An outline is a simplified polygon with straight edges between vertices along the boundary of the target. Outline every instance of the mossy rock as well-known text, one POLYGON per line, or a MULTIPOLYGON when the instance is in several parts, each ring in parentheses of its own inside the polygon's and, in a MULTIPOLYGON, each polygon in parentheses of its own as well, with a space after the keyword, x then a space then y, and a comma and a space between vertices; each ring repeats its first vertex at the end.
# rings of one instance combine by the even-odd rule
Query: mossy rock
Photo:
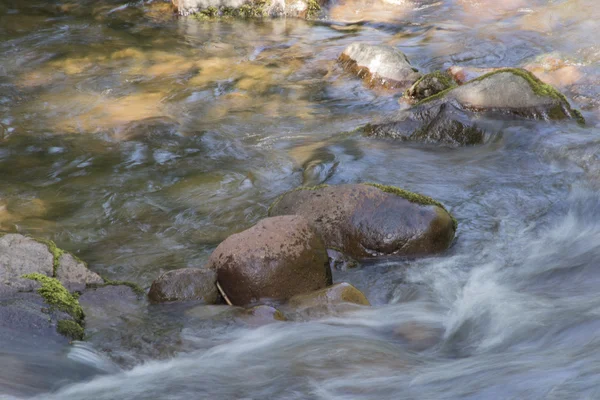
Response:
POLYGON ((517 116, 528 118, 557 120, 568 119, 574 119, 581 124, 586 124, 581 113, 573 109, 564 95, 552 86, 543 82, 532 73, 524 69, 514 68, 503 68, 495 70, 455 88, 449 88, 422 100, 416 105, 421 105, 439 100, 444 101, 453 101, 466 110, 478 112, 499 111, 517 116))
POLYGON ((456 87, 457 85, 449 74, 438 71, 424 75, 417 81, 406 91, 405 96, 409 98, 412 101, 419 101, 449 89, 456 87))
POLYGON ((30 274, 24 275, 23 278, 29 279, 40 282, 42 286, 37 292, 43 297, 47 304, 60 310, 65 312, 73 317, 76 322, 83 323, 84 313, 76 297, 72 294, 56 279, 37 273, 30 274))
POLYGON ((301 215, 312 223, 325 241, 327 248, 336 249, 353 258, 366 258, 393 255, 414 256, 438 253, 448 248, 454 238, 457 222, 441 203, 429 197, 391 186, 390 185, 368 184, 322 185, 311 188, 299 188, 288 192, 278 198, 270 208, 269 215, 301 215))
POLYGON ((84 321, 85 315, 76 296, 70 293, 61 283, 58 279, 53 278, 37 273, 24 275, 23 278, 33 280, 41 283, 41 287, 36 291, 50 307, 50 310, 55 309, 63 312, 69 315, 73 319, 62 319, 57 322, 57 332, 73 340, 82 340, 84 336, 84 321))
POLYGON ((57 331, 64 336, 73 340, 83 340, 84 336, 84 328, 78 323, 72 320, 63 319, 65 320, 59 320, 57 324, 57 331))

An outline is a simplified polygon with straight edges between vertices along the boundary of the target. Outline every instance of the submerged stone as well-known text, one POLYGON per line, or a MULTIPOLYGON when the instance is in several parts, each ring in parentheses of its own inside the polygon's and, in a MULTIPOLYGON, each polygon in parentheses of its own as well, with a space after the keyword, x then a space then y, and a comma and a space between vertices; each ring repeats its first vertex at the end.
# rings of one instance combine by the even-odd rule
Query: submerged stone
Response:
POLYGON ((399 50, 393 47, 384 45, 373 45, 362 43, 353 43, 346 48, 340 56, 339 60, 342 66, 347 70, 357 75, 363 79, 371 86, 382 86, 388 88, 399 88, 403 89, 407 88, 421 77, 416 68, 412 67, 406 55, 399 50))
POLYGON ((282 312, 275 308, 270 306, 264 305, 260 305, 247 309, 240 310, 236 318, 242 321, 244 324, 252 326, 260 326, 275 322, 287 321, 287 319, 282 312))
POLYGON ((151 301, 156 302, 178 301, 201 300, 208 304, 215 304, 219 297, 218 291, 216 285, 217 277, 215 271, 208 269, 186 268, 169 271, 162 275, 152 283, 148 296, 151 301))
POLYGON ((414 256, 437 253, 445 250, 452 242, 456 228, 456 221, 446 210, 442 204, 428 197, 390 186, 374 184, 345 184, 334 186, 321 185, 313 188, 301 188, 286 193, 274 202, 269 211, 269 215, 300 215, 307 219, 319 232, 328 248, 334 248, 352 257, 365 258, 392 255, 414 256))
POLYGON ((343 282, 334 285, 330 287, 306 294, 298 295, 291 298, 288 303, 290 306, 298 308, 326 307, 332 305, 344 303, 351 303, 366 306, 371 306, 365 295, 351 284, 343 282))
POLYGON ((263 219, 254 226, 244 231, 229 237, 218 246, 209 258, 208 266, 216 271, 218 282, 233 305, 245 305, 262 298, 287 299, 297 294, 304 293, 323 288, 331 284, 331 276, 326 249, 322 239, 306 219, 300 216, 291 215, 263 219))

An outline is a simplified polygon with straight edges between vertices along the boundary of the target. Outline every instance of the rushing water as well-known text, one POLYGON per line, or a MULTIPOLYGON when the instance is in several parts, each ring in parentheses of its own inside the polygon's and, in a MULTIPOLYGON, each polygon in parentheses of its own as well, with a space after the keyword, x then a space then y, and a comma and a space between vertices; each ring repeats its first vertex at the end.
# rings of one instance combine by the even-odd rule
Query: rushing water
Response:
POLYGON ((364 291, 374 307, 256 327, 238 323, 219 308, 190 305, 143 306, 114 332, 91 342, 45 349, 18 340, 0 344, 0 398, 76 399, 600 399, 600 297, 595 292, 600 282, 599 110, 600 10, 596 0, 531 0, 349 1, 333 6, 329 20, 309 22, 295 20, 208 22, 172 17, 160 2, 0 0, 0 229, 47 237, 89 262, 92 269, 111 278, 132 280, 146 286, 164 270, 201 265, 220 240, 262 219, 270 202, 281 193, 302 184, 375 181, 402 187, 441 199, 460 221, 456 242, 450 250, 436 257, 364 264, 360 269, 334 273, 335 281, 348 281, 364 291), (398 94, 369 89, 339 69, 334 59, 353 41, 391 44, 403 50, 418 69, 429 71, 455 65, 485 67, 529 65, 546 80, 560 88, 584 114, 589 124, 491 121, 499 132, 481 146, 451 149, 363 138, 354 129, 397 110, 398 94), (133 138, 126 133, 132 121, 158 116, 171 125, 152 128, 133 138))

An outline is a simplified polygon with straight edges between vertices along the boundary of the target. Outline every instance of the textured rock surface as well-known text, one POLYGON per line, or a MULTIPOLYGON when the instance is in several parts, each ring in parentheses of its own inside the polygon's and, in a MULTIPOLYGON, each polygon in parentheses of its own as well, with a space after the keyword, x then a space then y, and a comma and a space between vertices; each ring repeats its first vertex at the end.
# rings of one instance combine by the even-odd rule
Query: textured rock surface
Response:
POLYGON ((37 293, 28 292, 30 293, 13 293, 8 296, 3 296, 0 292, 0 339, 3 343, 7 343, 13 337, 27 338, 31 347, 41 347, 46 346, 50 343, 64 343, 68 342, 68 338, 60 334, 57 329, 59 320, 71 320, 71 317, 65 312, 55 309, 49 309, 42 296, 37 293))
POLYGON ((362 258, 393 254, 402 255, 419 255, 436 253, 445 250, 453 240, 455 229, 455 222, 449 213, 437 202, 427 197, 404 191, 397 188, 380 186, 381 188, 365 184, 346 184, 335 186, 325 186, 291 191, 280 197, 271 207, 270 215, 301 215, 313 224, 323 238, 328 248, 338 249, 353 257, 362 258))
POLYGON ((68 253, 63 253, 58 260, 59 264, 56 270, 56 277, 65 287, 71 291, 80 291, 84 290, 87 284, 100 284, 104 283, 103 279, 97 274, 89 270, 85 263, 77 259, 72 255, 68 253))
POLYGON ((471 113, 464 110, 450 103, 438 102, 430 102, 401 113, 395 120, 379 124, 365 126, 365 134, 372 137, 388 138, 454 147, 479 144, 483 142, 485 137, 485 132, 472 117, 471 113))
POLYGON ((217 272, 217 278, 224 291, 234 305, 244 305, 262 298, 287 299, 297 294, 304 293, 323 288, 331 283, 331 272, 325 247, 321 238, 305 218, 298 216, 283 216, 272 218, 266 218, 247 230, 229 237, 218 246, 209 258, 208 266, 217 272))
POLYGON ((216 303, 219 297, 218 291, 216 285, 217 276, 215 271, 208 269, 184 268, 170 271, 162 275, 152 283, 148 296, 152 302, 201 300, 208 304, 212 304, 216 303))
POLYGON ((0 238, 0 282, 8 283, 30 273, 39 273, 47 276, 52 277, 54 272, 54 257, 45 244, 40 243, 33 239, 19 234, 6 234, 0 238))
POLYGON ((406 55, 394 47, 382 45, 373 45, 361 43, 353 43, 347 47, 341 55, 339 60, 344 68, 356 74, 370 84, 375 86, 379 85, 390 88, 407 88, 420 78, 421 76, 416 69, 412 67, 406 55))
POLYGON ((422 77, 409 88, 406 93, 406 96, 413 101, 419 101, 453 87, 457 86, 450 75, 439 72, 436 72, 427 74, 422 77))

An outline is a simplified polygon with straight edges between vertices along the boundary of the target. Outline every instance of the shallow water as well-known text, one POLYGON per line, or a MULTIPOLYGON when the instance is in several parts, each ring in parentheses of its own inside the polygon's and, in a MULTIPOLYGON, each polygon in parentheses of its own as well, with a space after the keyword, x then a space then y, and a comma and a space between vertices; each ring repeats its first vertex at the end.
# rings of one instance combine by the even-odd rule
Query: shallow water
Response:
POLYGON ((600 27, 600 12, 594 0, 539 1, 461 1, 339 2, 324 21, 199 22, 191 18, 171 18, 160 3, 105 1, 51 3, 0 0, 0 229, 47 237, 86 260, 92 269, 112 279, 132 280, 146 286, 164 270, 202 265, 219 241, 263 218, 271 201, 284 191, 303 184, 375 181, 399 186, 440 199, 460 222, 454 246, 444 254, 426 259, 392 259, 363 265, 360 269, 334 273, 335 281, 348 281, 364 291, 374 307, 258 327, 241 324, 218 307, 144 305, 92 343, 41 350, 18 341, 1 344, 0 397, 52 399, 260 399, 598 399, 600 300, 594 291, 600 279, 600 237, 598 184, 600 44, 595 33, 600 27), (396 111, 399 94, 369 89, 339 68, 334 60, 351 41, 393 44, 403 50, 417 68, 426 71, 457 65, 483 67, 528 66, 561 89, 583 113, 589 124, 507 121, 489 121, 496 131, 482 146, 451 149, 364 138, 354 129, 396 111), (150 117, 163 117, 170 127, 134 137, 127 135, 128 123, 150 117))

